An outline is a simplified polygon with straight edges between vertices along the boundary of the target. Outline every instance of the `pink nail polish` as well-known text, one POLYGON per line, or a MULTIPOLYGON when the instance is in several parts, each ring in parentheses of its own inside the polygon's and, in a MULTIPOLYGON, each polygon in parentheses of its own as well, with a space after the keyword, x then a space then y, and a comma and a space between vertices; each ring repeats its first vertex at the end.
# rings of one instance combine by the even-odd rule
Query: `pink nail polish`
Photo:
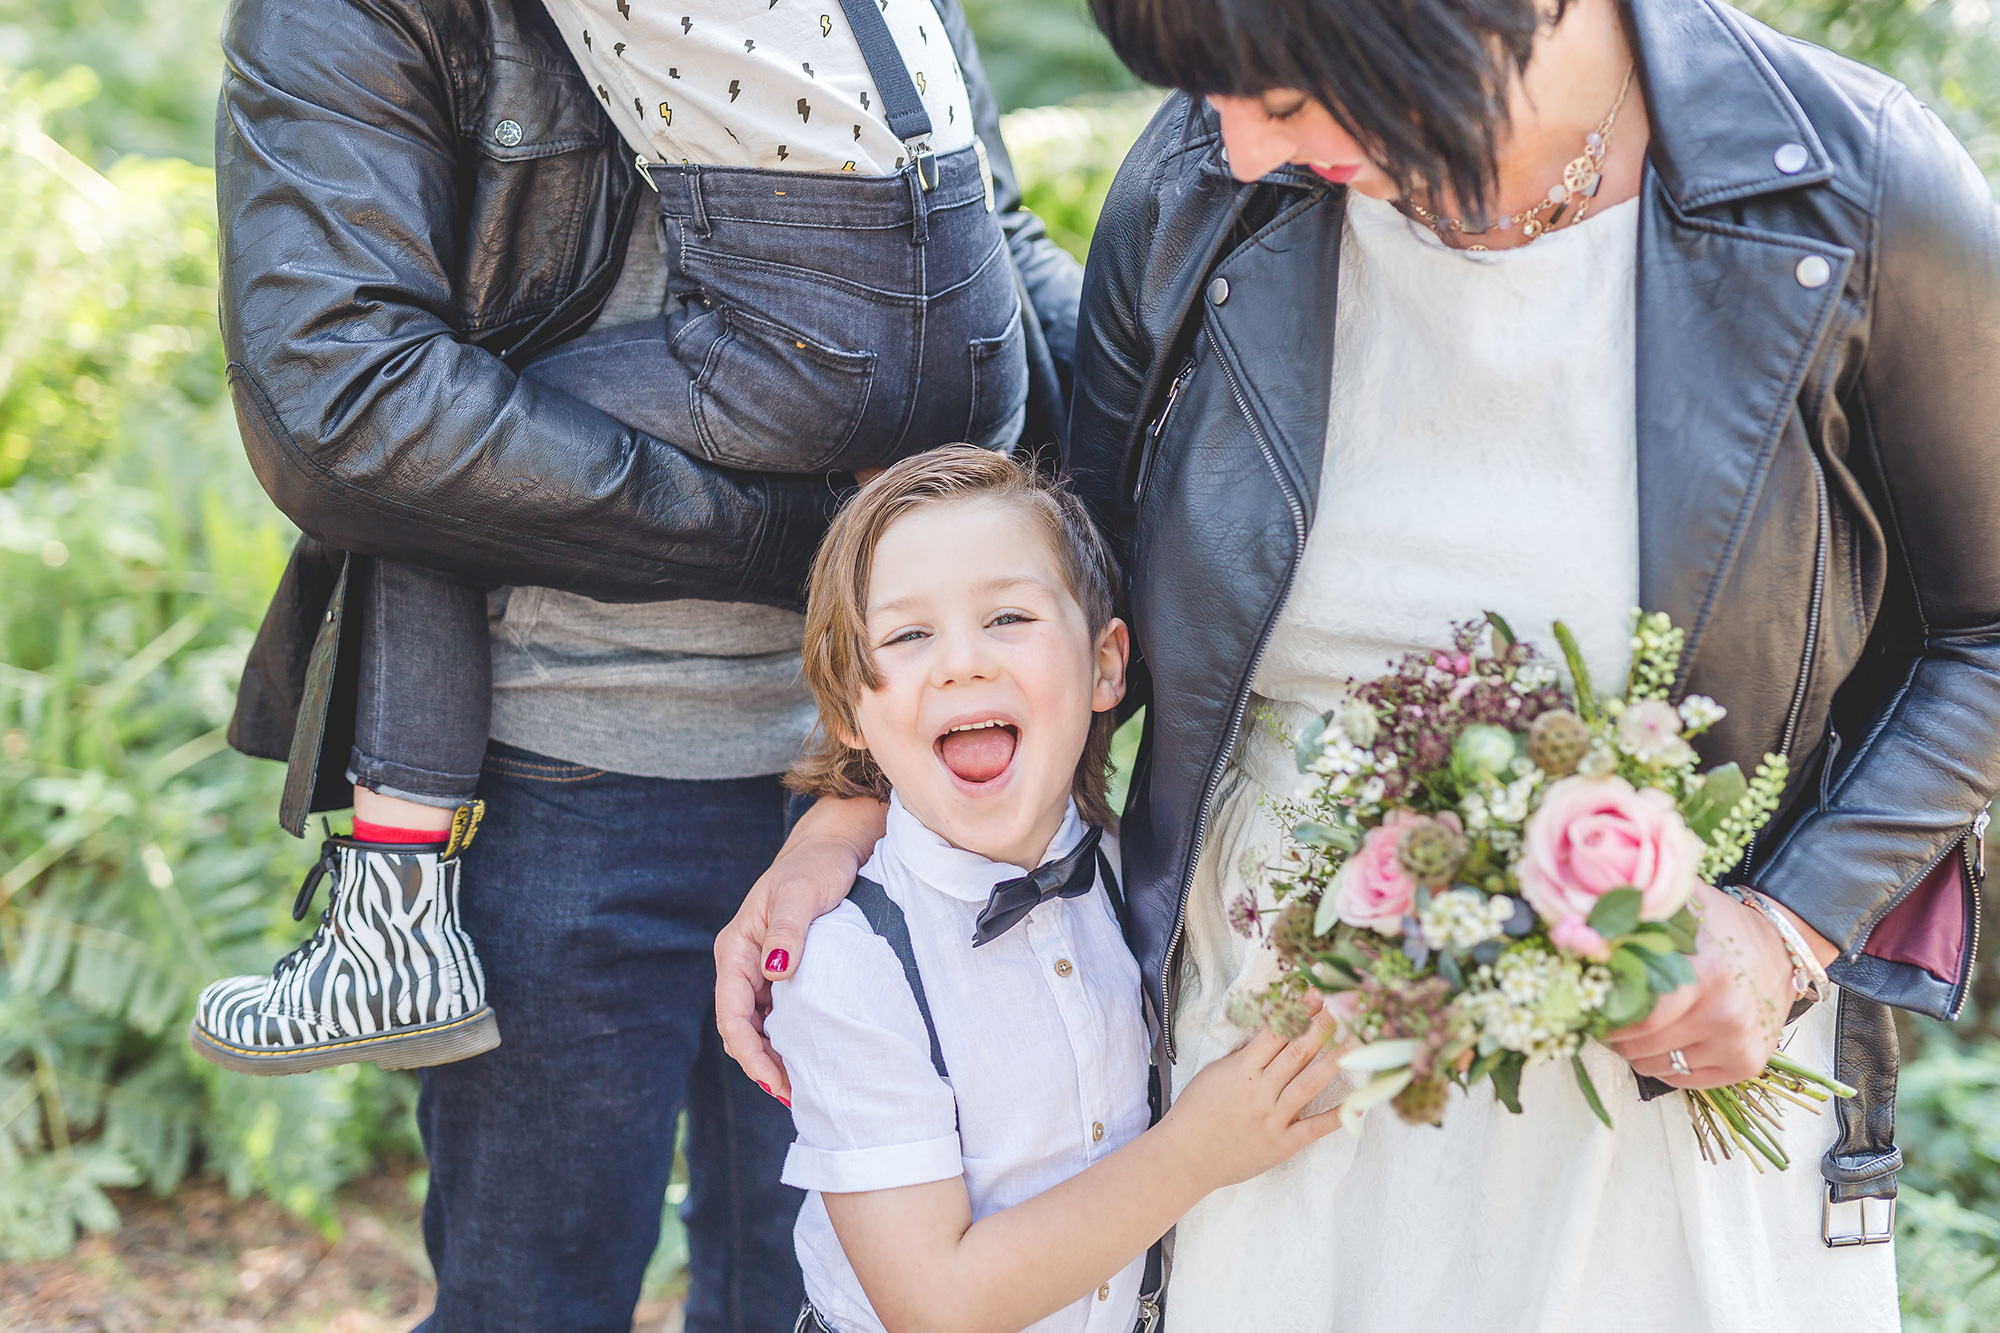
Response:
POLYGON ((782 972, 789 966, 789 953, 783 948, 774 948, 769 953, 764 963, 764 969, 768 972, 782 972))

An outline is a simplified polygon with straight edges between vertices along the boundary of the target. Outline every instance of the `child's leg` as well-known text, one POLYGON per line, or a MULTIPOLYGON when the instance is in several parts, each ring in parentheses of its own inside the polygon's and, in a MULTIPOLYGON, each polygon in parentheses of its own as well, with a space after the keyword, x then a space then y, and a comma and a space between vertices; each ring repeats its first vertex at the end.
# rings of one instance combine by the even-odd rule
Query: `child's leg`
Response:
POLYGON ((491 675, 485 592, 445 574, 383 559, 359 559, 361 614, 360 665, 355 738, 347 776, 356 783, 356 836, 365 841, 430 841, 367 833, 379 830, 444 834, 454 810, 474 796, 486 747, 490 714, 491 675))

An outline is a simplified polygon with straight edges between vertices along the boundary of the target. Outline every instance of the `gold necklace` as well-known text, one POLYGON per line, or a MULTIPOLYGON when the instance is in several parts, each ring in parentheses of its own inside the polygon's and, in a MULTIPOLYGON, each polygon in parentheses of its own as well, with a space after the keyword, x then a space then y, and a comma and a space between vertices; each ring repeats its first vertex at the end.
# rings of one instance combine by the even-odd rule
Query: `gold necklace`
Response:
MULTIPOLYGON (((1482 227, 1468 227, 1461 219, 1441 217, 1411 198, 1400 201, 1407 211, 1449 243, 1451 231, 1470 237, 1484 234, 1489 228, 1506 231, 1520 225, 1524 245, 1557 228, 1566 216, 1570 227, 1582 221, 1602 183, 1601 169, 1607 153, 1610 137, 1631 83, 1635 66, 1629 65, 1615 102, 1594 130, 1585 135, 1583 152, 1565 166, 1561 183, 1551 186, 1545 198, 1520 213, 1508 215, 1482 227)), ((1472 244, 1465 248, 1472 251, 1488 251, 1486 245, 1472 244)))

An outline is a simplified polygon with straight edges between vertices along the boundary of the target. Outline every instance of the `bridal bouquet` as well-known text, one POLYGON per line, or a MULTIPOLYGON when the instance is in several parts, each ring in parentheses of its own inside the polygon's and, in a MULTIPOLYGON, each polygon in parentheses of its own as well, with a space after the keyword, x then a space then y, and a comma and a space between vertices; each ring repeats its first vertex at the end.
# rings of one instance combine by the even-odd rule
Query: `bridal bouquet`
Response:
MULTIPOLYGON (((1748 779, 1733 763, 1702 773, 1690 742, 1726 714, 1705 696, 1668 701, 1685 638, 1665 615, 1633 613, 1633 664, 1622 695, 1597 695, 1571 632, 1555 624, 1572 688, 1495 614, 1457 627, 1452 651, 1413 654, 1294 738, 1301 789, 1276 807, 1291 833, 1274 858, 1253 850, 1244 861, 1245 880, 1268 887, 1277 909, 1263 913, 1248 893, 1230 907, 1232 923, 1245 935, 1266 934, 1285 970, 1266 991, 1233 997, 1233 1020, 1302 1032, 1309 989, 1340 995, 1349 1035, 1362 1043, 1342 1064, 1371 1078, 1346 1103, 1354 1110, 1389 1102, 1407 1122, 1441 1124, 1450 1089, 1489 1080, 1499 1101, 1517 1114, 1523 1069, 1565 1058, 1591 1111, 1612 1123, 1579 1055, 1583 1042, 1645 1019, 1661 994, 1695 980, 1694 888, 1731 870, 1775 809, 1788 772, 1783 757, 1769 754, 1748 779)), ((1775 1054, 1758 1079, 1686 1095, 1704 1156, 1714 1162, 1739 1151, 1783 1169, 1788 1161, 1776 1132, 1785 1105, 1810 1108, 1852 1090, 1775 1054)))

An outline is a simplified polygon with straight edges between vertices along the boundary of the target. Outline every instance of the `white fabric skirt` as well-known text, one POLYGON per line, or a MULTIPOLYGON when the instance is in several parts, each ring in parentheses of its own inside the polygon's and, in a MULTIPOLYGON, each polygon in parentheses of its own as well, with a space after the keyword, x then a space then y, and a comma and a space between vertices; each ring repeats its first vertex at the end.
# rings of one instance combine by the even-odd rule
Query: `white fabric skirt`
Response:
MULTIPOLYGON (((1794 1110, 1785 1121, 1790 1170, 1759 1173, 1741 1158, 1714 1165, 1703 1161, 1681 1096, 1641 1103, 1629 1065, 1593 1042, 1584 1060, 1616 1126, 1607 1130, 1586 1107, 1566 1062, 1538 1066, 1522 1078, 1520 1117, 1499 1106, 1488 1088, 1452 1098, 1442 1128, 1406 1125, 1386 1105, 1263 1175, 1209 1196, 1179 1223, 1167 1309, 1170 1326, 1182 1333, 1253 1329, 1263 1333, 1538 1333, 1614 1329, 1619 1332, 1871 1333, 1900 1327, 1892 1244, 1829 1249, 1821 1239, 1823 1187, 1817 1163, 1835 1137, 1835 1116, 1794 1110)), ((1237 867, 1245 849, 1280 837, 1257 782, 1233 768, 1220 795, 1188 907, 1174 1088, 1246 1038, 1223 1013, 1230 990, 1274 976, 1272 955, 1228 929, 1225 906, 1246 889, 1237 867)), ((1830 1069, 1834 1006, 1823 1002, 1787 1030, 1786 1053, 1812 1067, 1830 1069)))

